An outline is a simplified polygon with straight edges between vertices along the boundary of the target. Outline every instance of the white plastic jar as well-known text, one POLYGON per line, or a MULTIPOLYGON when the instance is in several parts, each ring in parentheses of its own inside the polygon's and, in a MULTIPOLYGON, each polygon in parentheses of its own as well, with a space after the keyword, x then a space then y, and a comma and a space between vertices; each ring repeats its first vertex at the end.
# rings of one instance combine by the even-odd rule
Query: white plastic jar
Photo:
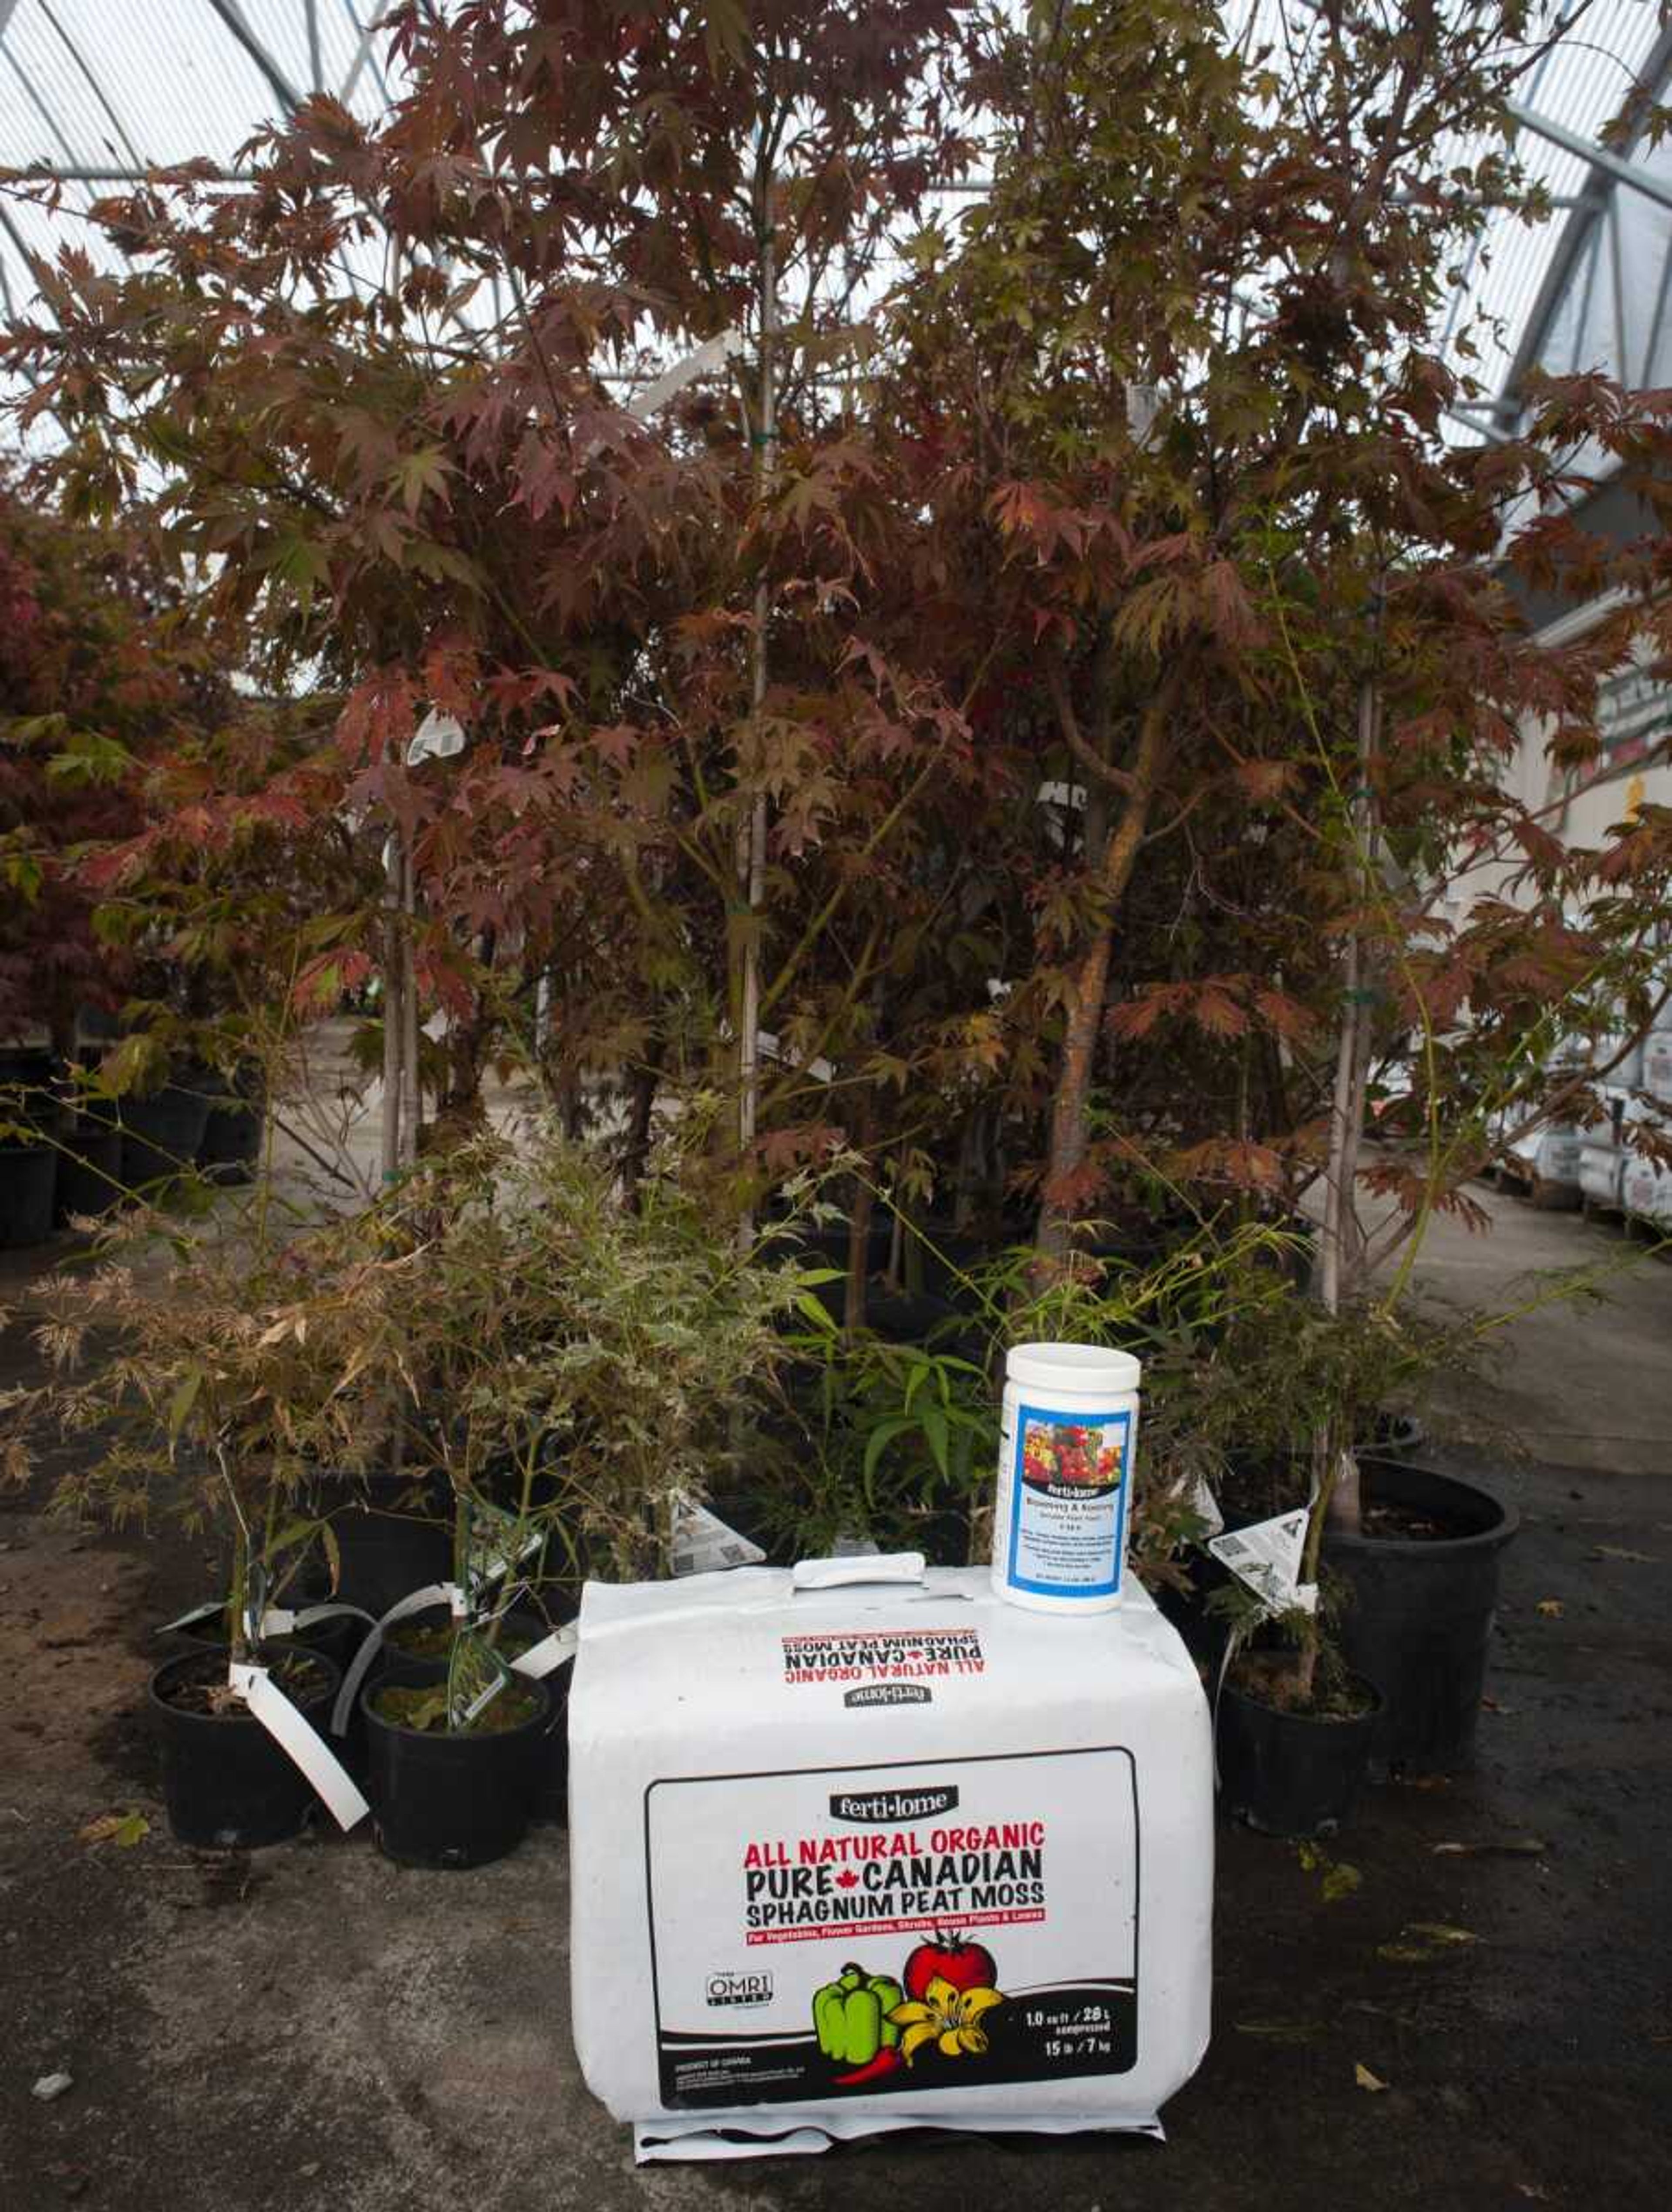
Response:
POLYGON ((1126 1534, 1139 1413, 1141 1363, 1131 1354, 1097 1346, 1046 1342, 1016 1346, 1007 1354, 994 1528, 992 1580, 1004 1599, 1030 1609, 1069 1614, 1098 1613, 1120 1605, 1124 1576, 1126 1534))

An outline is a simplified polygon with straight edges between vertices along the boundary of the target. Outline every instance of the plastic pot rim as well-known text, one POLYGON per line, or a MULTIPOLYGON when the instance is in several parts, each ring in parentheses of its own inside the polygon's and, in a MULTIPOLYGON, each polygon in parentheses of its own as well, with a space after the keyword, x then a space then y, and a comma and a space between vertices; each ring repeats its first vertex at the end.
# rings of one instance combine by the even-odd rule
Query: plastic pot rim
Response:
POLYGON ((1518 1533, 1520 1522, 1519 1509, 1468 1480, 1426 1465, 1420 1460, 1377 1454, 1356 1455, 1360 1474, 1373 1478, 1366 1486, 1373 1495, 1375 1474, 1382 1471, 1394 1477, 1414 1474, 1427 1481, 1450 1486, 1482 1501, 1499 1516, 1492 1526, 1460 1535, 1428 1538, 1374 1535, 1326 1527, 1324 1546, 1326 1553, 1347 1552, 1370 1553, 1379 1558, 1455 1556, 1470 1552, 1489 1553, 1503 1547, 1518 1533))
MULTIPOLYGON (((246 1723, 258 1728, 263 1725, 246 1706, 218 1714, 193 1712, 161 1697, 158 1686, 165 1675, 180 1671, 191 1665, 201 1665, 206 1656, 227 1652, 228 1646, 197 1644, 168 1658, 154 1670, 148 1684, 148 1699, 175 1722, 218 1729, 231 1724, 246 1723)), ((325 1669, 329 1678, 318 1692, 309 1692, 304 1699, 292 1699, 304 1714, 330 1703, 340 1686, 343 1669, 326 1655, 310 1647, 303 1654, 325 1669)))
POLYGON ((1221 1699, 1229 1698, 1285 1723, 1322 1729, 1337 1729, 1371 1724, 1380 1718, 1387 1702, 1379 1688, 1367 1678, 1349 1668, 1346 1678, 1371 1697, 1369 1708, 1357 1714, 1333 1716, 1298 1712, 1271 1704, 1243 1689, 1227 1677, 1219 1692, 1221 1699))
POLYGON ((550 1688, 544 1680, 529 1676, 518 1677, 518 1686, 537 1692, 540 1702, 535 1714, 512 1729, 483 1732, 421 1729, 392 1720, 376 1711, 371 1700, 389 1686, 379 1681, 368 1682, 362 1689, 357 1702, 368 1726, 374 1726, 390 1735, 434 1744, 479 1741, 502 1744, 534 1731, 551 1717, 552 1705, 550 1688))

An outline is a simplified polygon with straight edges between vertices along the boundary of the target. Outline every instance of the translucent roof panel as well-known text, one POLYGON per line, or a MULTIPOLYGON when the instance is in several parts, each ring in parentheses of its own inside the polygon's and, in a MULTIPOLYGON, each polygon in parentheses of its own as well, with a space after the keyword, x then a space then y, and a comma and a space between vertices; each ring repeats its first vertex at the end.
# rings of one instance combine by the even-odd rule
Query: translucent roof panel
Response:
MULTIPOLYGON (((0 199, 0 311, 24 309, 35 292, 26 254, 53 252, 70 237, 106 264, 117 257, 83 219, 88 205, 137 169, 204 156, 228 167, 252 133, 318 88, 374 120, 396 94, 379 27, 387 0, 0 0, 0 168, 45 163, 67 179, 57 216, 0 199)), ((1549 220, 1532 225, 1506 209, 1483 210, 1479 233, 1460 254, 1456 283, 1439 316, 1435 337, 1453 366, 1495 396, 1532 362, 1561 371, 1602 366, 1641 386, 1672 381, 1672 306, 1667 299, 1672 209, 1598 167, 1587 153, 1638 87, 1657 92, 1672 72, 1672 33, 1656 0, 1539 0, 1529 34, 1535 43, 1566 26, 1562 41, 1524 74, 1515 94, 1525 115, 1515 146, 1527 172, 1559 204, 1549 220)), ((1267 50, 1275 68, 1321 34, 1316 0, 1224 0, 1226 35, 1250 52, 1267 50)), ((1625 149, 1635 169, 1672 184, 1672 143, 1625 149)), ((1491 402, 1469 416, 1487 428, 1457 435, 1490 434, 1491 402)))
POLYGON ((0 167, 24 167, 42 162, 69 179, 57 218, 9 201, 0 207, 0 278, 13 306, 21 308, 34 294, 23 250, 50 253, 71 236, 103 262, 114 257, 77 214, 137 170, 204 157, 228 167, 252 133, 316 89, 328 92, 370 120, 384 112, 391 95, 383 40, 375 33, 383 0, 0 0, 0 167))

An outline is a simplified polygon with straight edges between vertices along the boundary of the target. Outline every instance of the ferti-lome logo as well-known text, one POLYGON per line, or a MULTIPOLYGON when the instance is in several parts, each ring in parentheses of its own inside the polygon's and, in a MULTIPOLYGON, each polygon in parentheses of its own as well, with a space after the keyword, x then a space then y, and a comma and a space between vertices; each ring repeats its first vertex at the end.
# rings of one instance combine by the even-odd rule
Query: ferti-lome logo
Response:
POLYGON ((903 1822, 934 1817, 956 1809, 960 1800, 958 1786, 927 1786, 915 1789, 833 1794, 829 1800, 830 1815, 839 1820, 868 1825, 903 1822))

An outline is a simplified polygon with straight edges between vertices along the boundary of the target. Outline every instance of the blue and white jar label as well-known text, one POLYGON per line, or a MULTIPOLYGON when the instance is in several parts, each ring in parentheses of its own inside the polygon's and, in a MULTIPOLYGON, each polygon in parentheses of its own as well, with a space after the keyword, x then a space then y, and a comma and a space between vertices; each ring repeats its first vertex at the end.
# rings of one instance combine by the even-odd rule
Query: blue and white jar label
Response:
POLYGON ((1012 1443, 1006 1577, 1008 1585, 1031 1594, 1072 1598, 1107 1598, 1119 1592, 1123 1563, 1125 1523, 1131 1471, 1132 1412, 1071 1413, 1019 1405, 1012 1443))

